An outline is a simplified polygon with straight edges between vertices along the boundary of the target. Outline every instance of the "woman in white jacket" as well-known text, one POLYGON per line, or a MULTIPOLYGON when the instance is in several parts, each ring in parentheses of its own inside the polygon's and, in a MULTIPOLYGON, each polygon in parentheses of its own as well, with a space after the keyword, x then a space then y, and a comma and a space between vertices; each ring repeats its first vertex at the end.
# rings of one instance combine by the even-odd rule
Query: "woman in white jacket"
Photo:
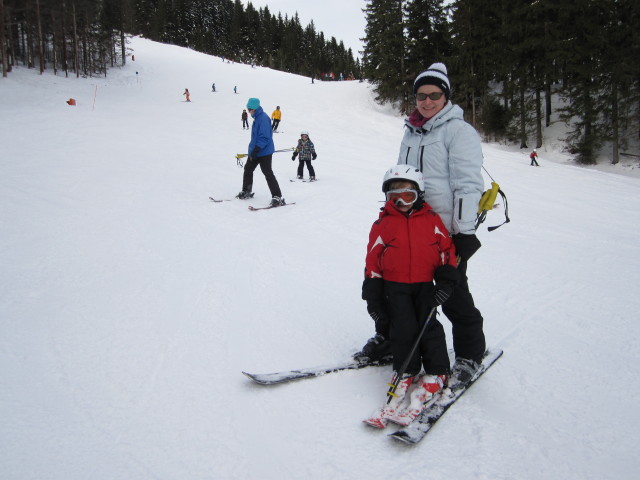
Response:
MULTIPOLYGON (((486 347, 481 313, 475 306, 469 290, 466 273, 468 260, 481 246, 475 234, 475 224, 479 202, 484 189, 484 183, 481 171, 483 158, 479 136, 473 127, 464 121, 462 108, 450 102, 450 86, 446 66, 441 63, 435 63, 415 78, 413 89, 416 99, 416 108, 405 122, 405 130, 400 149, 398 163, 416 166, 423 172, 425 183, 425 199, 440 216, 453 237, 458 257, 459 282, 449 300, 442 306, 443 312, 451 322, 456 359, 448 384, 454 389, 469 381, 479 366, 486 347)), ((387 321, 376 322, 376 335, 363 347, 362 356, 373 358, 388 354, 388 342, 387 321)))

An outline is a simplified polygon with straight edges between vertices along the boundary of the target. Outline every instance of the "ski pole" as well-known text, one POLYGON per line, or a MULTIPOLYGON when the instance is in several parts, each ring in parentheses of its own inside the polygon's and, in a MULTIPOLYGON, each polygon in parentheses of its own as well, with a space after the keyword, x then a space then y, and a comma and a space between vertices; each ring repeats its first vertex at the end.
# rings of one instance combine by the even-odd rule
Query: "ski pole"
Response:
POLYGON ((433 307, 430 312, 421 330, 412 347, 410 352, 403 363, 401 367, 398 371, 394 380, 392 384, 389 384, 390 387, 388 393, 387 392, 388 398, 387 403, 389 403, 395 395, 396 390, 400 381, 416 351, 422 337, 425 332, 428 325, 430 321, 434 315, 438 307, 433 307))
MULTIPOLYGON (((275 150, 273 153, 289 152, 295 150, 295 146, 290 148, 278 150, 275 150)), ((243 158, 248 156, 248 154, 240 154, 240 153, 235 155, 236 159, 238 159, 243 158)))
MULTIPOLYGON (((239 153, 235 155, 236 161, 237 159, 237 164, 239 167, 243 167, 244 165, 241 159, 248 156, 248 154, 241 154, 239 153)), ((274 153, 289 152, 295 150, 295 146, 291 148, 283 149, 279 150, 275 150, 274 153)))

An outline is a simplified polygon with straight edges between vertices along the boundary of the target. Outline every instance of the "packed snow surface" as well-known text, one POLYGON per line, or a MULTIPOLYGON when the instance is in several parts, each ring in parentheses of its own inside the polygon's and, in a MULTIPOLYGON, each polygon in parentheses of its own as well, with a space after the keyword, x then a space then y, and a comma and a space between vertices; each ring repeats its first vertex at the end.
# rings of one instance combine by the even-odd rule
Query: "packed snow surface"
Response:
POLYGON ((420 444, 408 448, 360 422, 384 402, 390 367, 344 372, 274 387, 254 385, 241 371, 260 373, 328 364, 349 358, 374 331, 360 295, 367 235, 381 205, 381 176, 395 162, 403 129, 401 116, 375 103, 371 86, 357 82, 311 83, 310 78, 233 63, 185 49, 136 38, 129 44, 136 59, 100 78, 77 78, 18 67, 0 82, 0 473, 3 480, 150 479, 423 479, 634 479, 638 476, 640 328, 640 180, 633 165, 620 174, 576 167, 549 142, 539 150, 539 168, 529 166, 528 151, 483 143, 486 169, 508 195, 511 223, 491 233, 485 228, 503 221, 501 204, 477 233, 484 246, 469 263, 471 289, 484 318, 488 344, 505 350, 502 358, 441 420, 420 444), (290 182, 298 167, 288 152, 274 154, 274 170, 290 207, 251 213, 246 206, 265 206, 271 198, 259 168, 255 174, 255 199, 213 203, 208 198, 232 199, 241 188, 242 173, 234 156, 247 150, 249 132, 241 128, 241 113, 249 97, 259 97, 268 115, 279 105, 283 114, 275 148, 293 148, 301 130, 308 130, 317 150, 317 183, 290 182), (192 94, 188 104, 182 94, 186 87, 192 94))

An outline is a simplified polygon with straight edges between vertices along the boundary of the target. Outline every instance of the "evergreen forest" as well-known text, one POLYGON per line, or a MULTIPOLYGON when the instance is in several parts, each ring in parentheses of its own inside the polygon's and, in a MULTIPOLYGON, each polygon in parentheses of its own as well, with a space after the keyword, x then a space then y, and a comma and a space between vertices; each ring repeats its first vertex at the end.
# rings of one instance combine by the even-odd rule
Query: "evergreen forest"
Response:
POLYGON ((127 35, 140 35, 156 41, 178 45, 234 61, 258 65, 317 78, 329 72, 349 78, 366 78, 374 85, 377 102, 394 104, 401 113, 409 113, 414 105, 412 86, 415 76, 435 61, 447 64, 452 88, 452 100, 463 108, 468 120, 489 140, 517 143, 521 148, 542 147, 544 130, 555 116, 568 124, 567 147, 580 163, 595 164, 602 152, 616 164, 622 154, 635 155, 640 141, 640 4, 637 0, 500 0, 493 2, 478 0, 367 0, 363 13, 367 21, 360 61, 342 42, 316 31, 313 21, 303 28, 296 13, 292 18, 236 0, 0 0, 0 51, 4 78, 15 64, 68 76, 107 76, 108 69, 127 63, 127 35))
POLYGON ((554 113, 568 124, 567 147, 580 163, 595 164, 600 152, 617 163, 626 150, 637 150, 640 140, 640 3, 634 0, 501 0, 494 2, 478 0, 368 0, 366 10, 367 22, 363 63, 365 77, 374 83, 378 102, 393 102, 405 114, 415 106, 412 88, 415 77, 435 61, 447 64, 454 103, 461 105, 469 120, 487 139, 519 143, 521 148, 542 147, 543 129, 549 126, 554 113), (530 138, 534 138, 534 145, 526 145, 530 138))
POLYGON ((333 37, 329 39, 315 29, 313 22, 303 28, 296 13, 293 17, 272 14, 267 7, 256 10, 250 2, 246 6, 239 0, 0 0, 0 46, 3 76, 10 72, 13 65, 23 65, 43 71, 48 68, 77 76, 107 75, 108 68, 126 63, 126 35, 141 35, 152 40, 185 47, 233 61, 264 66, 287 72, 317 77, 324 73, 334 72, 335 76, 354 77, 361 71, 360 61, 354 58, 353 52, 333 37))

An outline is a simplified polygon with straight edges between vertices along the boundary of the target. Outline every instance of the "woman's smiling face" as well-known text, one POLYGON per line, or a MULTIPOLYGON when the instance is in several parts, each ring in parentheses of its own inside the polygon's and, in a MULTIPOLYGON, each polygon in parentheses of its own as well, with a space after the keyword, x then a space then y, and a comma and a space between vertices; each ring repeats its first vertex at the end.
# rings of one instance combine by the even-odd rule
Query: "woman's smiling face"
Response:
POLYGON ((416 92, 418 94, 422 93, 428 95, 434 93, 442 93, 441 97, 437 100, 431 100, 428 96, 423 100, 418 100, 416 97, 416 105, 419 112, 426 118, 432 118, 443 109, 447 101, 446 97, 441 89, 434 85, 421 85, 416 92))

